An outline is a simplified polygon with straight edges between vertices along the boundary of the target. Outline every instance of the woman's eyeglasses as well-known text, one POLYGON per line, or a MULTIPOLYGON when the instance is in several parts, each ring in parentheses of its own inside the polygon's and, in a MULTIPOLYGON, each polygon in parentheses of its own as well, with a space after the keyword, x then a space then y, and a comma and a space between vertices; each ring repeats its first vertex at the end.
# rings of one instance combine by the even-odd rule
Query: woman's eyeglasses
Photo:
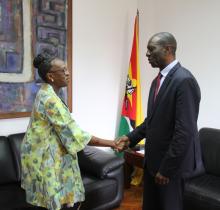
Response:
POLYGON ((64 68, 60 68, 56 70, 50 72, 52 73, 61 72, 65 73, 69 73, 68 69, 66 68, 68 67, 62 67, 64 68))

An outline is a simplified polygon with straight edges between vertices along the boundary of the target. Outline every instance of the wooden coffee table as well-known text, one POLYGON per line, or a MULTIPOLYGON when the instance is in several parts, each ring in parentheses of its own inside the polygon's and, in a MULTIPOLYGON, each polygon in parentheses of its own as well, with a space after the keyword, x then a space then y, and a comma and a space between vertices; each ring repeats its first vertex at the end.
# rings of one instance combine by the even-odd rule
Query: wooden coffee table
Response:
POLYGON ((124 182, 125 188, 129 188, 130 186, 131 178, 131 174, 134 166, 141 168, 143 168, 144 154, 142 153, 131 150, 125 150, 124 153, 125 164, 124 167, 124 182))

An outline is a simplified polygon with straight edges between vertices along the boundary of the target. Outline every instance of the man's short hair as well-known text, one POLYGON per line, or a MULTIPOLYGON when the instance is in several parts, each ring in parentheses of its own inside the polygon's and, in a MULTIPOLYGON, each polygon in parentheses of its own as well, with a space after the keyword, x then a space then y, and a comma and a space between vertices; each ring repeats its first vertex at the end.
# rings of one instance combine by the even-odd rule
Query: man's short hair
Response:
POLYGON ((154 35, 153 36, 151 39, 155 37, 158 37, 159 38, 158 43, 162 46, 167 46, 171 47, 172 53, 174 55, 175 55, 177 47, 177 43, 175 38, 171 33, 167 32, 161 32, 157 33, 154 35))

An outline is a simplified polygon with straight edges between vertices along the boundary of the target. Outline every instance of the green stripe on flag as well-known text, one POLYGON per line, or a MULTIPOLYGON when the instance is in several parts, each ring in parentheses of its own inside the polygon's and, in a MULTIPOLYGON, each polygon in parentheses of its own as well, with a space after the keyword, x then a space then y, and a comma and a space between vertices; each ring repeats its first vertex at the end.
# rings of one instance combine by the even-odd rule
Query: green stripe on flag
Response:
MULTIPOLYGON (((118 137, 125 135, 130 132, 130 130, 128 122, 126 118, 127 117, 121 116, 120 124, 119 126, 119 130, 118 137)), ((122 157, 124 156, 124 152, 116 152, 116 154, 118 157, 122 157)))
POLYGON ((121 118, 120 123, 118 136, 121 137, 119 136, 125 135, 130 132, 129 125, 125 117, 123 116, 121 116, 121 118))

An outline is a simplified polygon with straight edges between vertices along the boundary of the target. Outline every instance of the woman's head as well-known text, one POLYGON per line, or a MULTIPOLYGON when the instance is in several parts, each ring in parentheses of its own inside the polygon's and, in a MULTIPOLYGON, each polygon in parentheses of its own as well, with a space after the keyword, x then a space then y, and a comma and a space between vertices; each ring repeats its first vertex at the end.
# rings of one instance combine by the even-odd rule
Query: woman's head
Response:
POLYGON ((34 67, 38 69, 38 73, 40 77, 41 77, 43 81, 50 84, 57 89, 67 86, 69 79, 69 73, 67 69, 66 64, 60 59, 54 56, 51 52, 47 51, 45 51, 45 52, 38 54, 34 59, 33 63, 34 67))

